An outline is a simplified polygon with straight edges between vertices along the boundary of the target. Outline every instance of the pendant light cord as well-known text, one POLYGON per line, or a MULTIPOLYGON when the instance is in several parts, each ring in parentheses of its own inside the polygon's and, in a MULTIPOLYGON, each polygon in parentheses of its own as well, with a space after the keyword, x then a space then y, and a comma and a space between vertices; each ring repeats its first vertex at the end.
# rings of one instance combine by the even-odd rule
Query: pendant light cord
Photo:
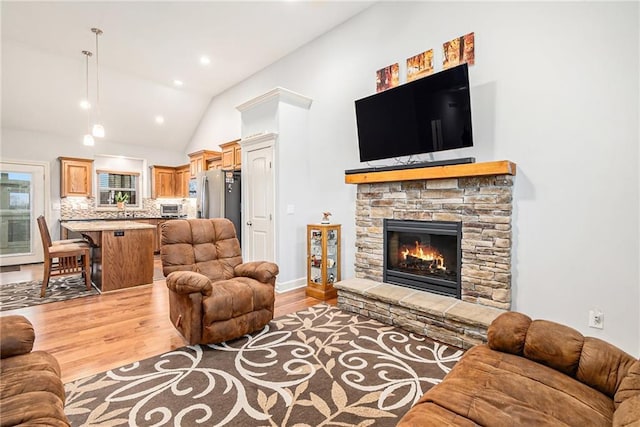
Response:
MULTIPOLYGON (((86 69, 86 100, 88 104, 89 102, 89 57, 92 56, 92 52, 88 51, 83 51, 81 52, 85 55, 86 69)), ((90 133, 90 106, 87 110, 87 125, 88 133, 90 133)))
POLYGON ((91 30, 95 33, 96 41, 95 40, 96 60, 96 109, 98 117, 99 122, 100 104, 100 94, 99 71, 99 44, 98 39, 102 32, 99 28, 92 28, 91 30))

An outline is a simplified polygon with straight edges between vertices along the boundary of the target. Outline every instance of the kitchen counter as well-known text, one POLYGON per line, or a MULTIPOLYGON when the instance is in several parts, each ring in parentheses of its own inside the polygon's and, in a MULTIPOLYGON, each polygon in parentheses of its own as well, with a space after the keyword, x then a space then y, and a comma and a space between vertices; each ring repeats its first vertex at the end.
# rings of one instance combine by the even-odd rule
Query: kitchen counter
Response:
POLYGON ((66 230, 80 233, 85 238, 90 241, 92 248, 92 281, 103 292, 121 289, 146 284, 153 283, 153 263, 154 241, 156 234, 156 226, 148 223, 132 221, 112 221, 100 220, 98 221, 61 221, 61 226, 66 230))
POLYGON ((131 221, 126 221, 122 220, 118 221, 102 220, 86 221, 75 222, 72 224, 67 224, 63 225, 67 230, 81 233, 85 232, 100 231, 127 230, 146 229, 155 229, 157 226, 146 223, 131 221))
POLYGON ((132 221, 152 219, 159 220, 182 219, 187 218, 185 217, 178 218, 172 217, 150 216, 137 216, 133 217, 111 218, 102 218, 98 217, 94 218, 79 218, 65 219, 61 218, 60 222, 75 222, 98 221, 132 221))

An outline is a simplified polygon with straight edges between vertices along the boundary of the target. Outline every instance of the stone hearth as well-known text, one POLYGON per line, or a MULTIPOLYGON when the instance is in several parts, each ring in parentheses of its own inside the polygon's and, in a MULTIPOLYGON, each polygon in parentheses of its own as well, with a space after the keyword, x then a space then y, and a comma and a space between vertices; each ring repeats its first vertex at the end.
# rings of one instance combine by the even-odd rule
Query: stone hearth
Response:
POLYGON ((356 207, 356 245, 355 280, 366 279, 365 283, 345 281, 334 286, 338 289, 338 305, 344 309, 377 318, 464 348, 486 339, 486 321, 511 308, 512 191, 516 165, 507 161, 493 162, 346 175, 345 182, 358 185, 356 207), (383 222, 384 218, 435 221, 458 221, 462 223, 462 237, 461 300, 422 292, 383 283, 383 222), (390 292, 404 295, 398 299, 379 296, 379 290, 399 288, 390 292), (411 302, 420 296, 427 306, 414 307, 411 302), (463 321, 465 312, 470 315, 463 321), (479 322, 477 312, 482 312, 479 322), (440 310, 444 304, 446 310, 440 310))

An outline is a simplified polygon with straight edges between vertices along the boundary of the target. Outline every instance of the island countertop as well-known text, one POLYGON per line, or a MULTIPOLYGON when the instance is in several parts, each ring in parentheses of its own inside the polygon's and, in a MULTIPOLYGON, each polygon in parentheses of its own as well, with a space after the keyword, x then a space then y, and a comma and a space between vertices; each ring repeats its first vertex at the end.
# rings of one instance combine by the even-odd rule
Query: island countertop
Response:
POLYGON ((123 221, 125 220, 117 221, 98 220, 94 221, 88 221, 66 222, 60 223, 63 227, 71 231, 83 233, 97 231, 129 230, 144 229, 156 229, 155 225, 133 221, 123 221))

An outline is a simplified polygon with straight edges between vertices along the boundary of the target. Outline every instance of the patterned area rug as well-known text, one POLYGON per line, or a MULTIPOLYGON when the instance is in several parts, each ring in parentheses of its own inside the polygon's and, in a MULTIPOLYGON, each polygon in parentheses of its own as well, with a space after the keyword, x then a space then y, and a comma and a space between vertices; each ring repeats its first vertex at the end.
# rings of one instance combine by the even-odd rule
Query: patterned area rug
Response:
POLYGON ((186 426, 200 425, 213 426, 320 426, 325 425, 394 426, 427 389, 439 382, 460 358, 462 351, 364 317, 351 314, 325 304, 319 305, 276 319, 259 332, 218 345, 184 347, 166 354, 73 382, 65 385, 67 400, 65 410, 73 426, 163 425, 186 426))
POLYGON ((42 281, 31 281, 0 285, 0 312, 42 304, 60 301, 99 294, 98 290, 93 287, 89 290, 86 289, 84 279, 80 276, 66 276, 68 277, 51 278, 44 297, 40 298, 40 292, 42 281))

